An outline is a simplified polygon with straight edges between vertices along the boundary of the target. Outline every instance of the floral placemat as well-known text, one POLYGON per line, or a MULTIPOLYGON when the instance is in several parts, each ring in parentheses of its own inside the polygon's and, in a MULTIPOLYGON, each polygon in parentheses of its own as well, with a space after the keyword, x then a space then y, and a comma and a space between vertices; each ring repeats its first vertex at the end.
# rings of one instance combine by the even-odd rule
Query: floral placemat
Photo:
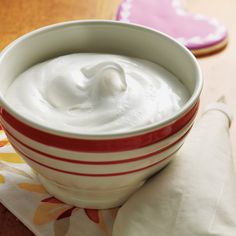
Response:
POLYGON ((62 236, 66 235, 71 236, 108 236, 112 234, 112 226, 118 209, 99 210, 93 209, 84 209, 71 206, 64 203, 49 195, 44 188, 39 182, 34 172, 14 150, 11 146, 6 137, 3 130, 0 130, 0 202, 7 208, 20 220, 35 234, 45 236, 49 235, 62 236))

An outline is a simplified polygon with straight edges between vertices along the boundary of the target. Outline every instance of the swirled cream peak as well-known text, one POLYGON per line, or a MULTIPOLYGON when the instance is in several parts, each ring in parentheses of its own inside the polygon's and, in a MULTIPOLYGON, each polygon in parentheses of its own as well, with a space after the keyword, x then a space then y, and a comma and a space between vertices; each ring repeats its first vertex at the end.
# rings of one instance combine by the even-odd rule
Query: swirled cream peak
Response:
POLYGON ((34 66, 18 76, 10 86, 5 95, 7 101, 23 115, 43 125, 61 130, 88 134, 95 133, 112 133, 128 131, 140 128, 155 123, 159 122, 170 117, 180 109, 185 103, 189 97, 188 91, 176 77, 164 68, 158 65, 148 61, 124 56, 105 54, 79 53, 59 57, 34 66))

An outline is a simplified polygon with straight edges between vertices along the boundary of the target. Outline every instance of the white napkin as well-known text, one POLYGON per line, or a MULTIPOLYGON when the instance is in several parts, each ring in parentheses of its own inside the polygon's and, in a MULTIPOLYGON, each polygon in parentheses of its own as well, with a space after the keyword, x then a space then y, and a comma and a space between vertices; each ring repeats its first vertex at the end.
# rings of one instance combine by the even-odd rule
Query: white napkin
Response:
POLYGON ((113 236, 214 236, 236 236, 236 178, 232 159, 228 128, 230 123, 230 118, 224 104, 220 103, 211 105, 200 119, 191 132, 183 146, 177 154, 175 159, 164 169, 157 175, 151 179, 123 205, 119 211, 114 224, 113 232, 113 236))

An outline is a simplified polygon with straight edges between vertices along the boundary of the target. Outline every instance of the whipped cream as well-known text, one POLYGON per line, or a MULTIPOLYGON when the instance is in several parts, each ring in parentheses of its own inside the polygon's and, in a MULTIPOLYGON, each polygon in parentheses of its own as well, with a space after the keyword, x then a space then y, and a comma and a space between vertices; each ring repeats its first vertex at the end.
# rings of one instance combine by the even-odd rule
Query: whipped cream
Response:
POLYGON ((8 89, 5 95, 6 100, 17 110, 24 116, 29 118, 42 125, 61 130, 81 133, 85 134, 106 133, 114 133, 118 132, 129 131, 162 121, 170 117, 174 114, 185 104, 189 97, 189 92, 175 76, 161 66, 145 60, 123 56, 106 54, 79 53, 59 57, 36 65, 32 67, 17 77, 8 89))

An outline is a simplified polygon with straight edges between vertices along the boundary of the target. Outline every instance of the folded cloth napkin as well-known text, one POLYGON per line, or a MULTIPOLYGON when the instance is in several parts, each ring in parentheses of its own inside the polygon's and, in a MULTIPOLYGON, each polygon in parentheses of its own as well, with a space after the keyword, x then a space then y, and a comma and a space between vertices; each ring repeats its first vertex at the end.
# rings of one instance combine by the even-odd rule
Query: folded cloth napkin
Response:
POLYGON ((224 104, 217 104, 212 104, 205 112, 188 137, 185 143, 169 166, 151 179, 123 205, 119 211, 114 224, 113 232, 113 236, 203 236, 236 236, 236 179, 232 157, 228 129, 230 122, 230 117, 224 104))
MULTIPOLYGON (((38 181, 35 174, 31 169, 14 151, 8 142, 2 130, 0 132, 0 201, 30 229, 37 235, 42 236, 52 235, 59 236, 112 236, 150 236, 154 235, 167 236, 204 235, 235 236, 236 228, 236 180, 233 169, 228 132, 229 117, 224 105, 215 104, 211 106, 205 113, 191 132, 184 145, 171 164, 154 177, 125 203, 121 209, 95 210, 82 209, 64 204, 48 194, 38 181)), ((0 219, 0 224, 4 224, 4 219, 0 219)))

